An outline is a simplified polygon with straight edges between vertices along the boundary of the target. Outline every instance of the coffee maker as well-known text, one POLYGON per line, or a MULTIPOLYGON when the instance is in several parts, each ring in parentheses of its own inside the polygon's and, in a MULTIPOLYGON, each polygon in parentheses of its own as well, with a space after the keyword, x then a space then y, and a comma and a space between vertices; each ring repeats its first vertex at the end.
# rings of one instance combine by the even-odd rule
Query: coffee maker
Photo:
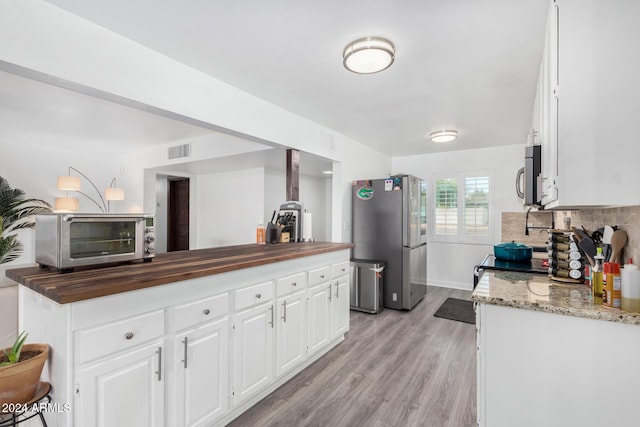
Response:
POLYGON ((278 214, 278 219, 277 223, 283 226, 282 232, 288 232, 290 236, 290 242, 302 242, 302 225, 304 208, 302 202, 296 201, 288 201, 280 205, 280 210, 278 214))

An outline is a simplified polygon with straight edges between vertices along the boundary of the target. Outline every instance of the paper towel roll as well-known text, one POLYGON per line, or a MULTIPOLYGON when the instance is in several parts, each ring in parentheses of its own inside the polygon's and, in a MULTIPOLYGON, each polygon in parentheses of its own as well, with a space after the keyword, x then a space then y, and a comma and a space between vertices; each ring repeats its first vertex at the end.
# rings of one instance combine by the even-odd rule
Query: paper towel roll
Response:
POLYGON ((305 241, 311 241, 313 240, 312 235, 312 214, 309 212, 304 212, 303 215, 303 220, 302 227, 303 225, 302 236, 302 240, 305 241))
POLYGON ((621 270, 621 294, 622 298, 621 307, 624 310, 634 312, 640 312, 640 270, 638 270, 637 266, 632 264, 627 264, 621 270))

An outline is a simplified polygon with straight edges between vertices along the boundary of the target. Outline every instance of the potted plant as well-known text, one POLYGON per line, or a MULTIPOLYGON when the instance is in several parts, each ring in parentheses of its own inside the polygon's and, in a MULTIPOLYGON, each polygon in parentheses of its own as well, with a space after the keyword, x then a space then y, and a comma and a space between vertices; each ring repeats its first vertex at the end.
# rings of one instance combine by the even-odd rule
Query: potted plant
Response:
POLYGON ((0 408, 4 407, 8 404, 18 404, 25 403, 31 400, 36 393, 42 371, 49 354, 49 346, 45 344, 25 344, 26 339, 28 334, 23 330, 17 337, 12 347, 0 351, 0 408))
POLYGON ((23 190, 11 188, 7 180, 0 176, 0 264, 8 262, 16 259, 23 253, 23 245, 18 239, 15 233, 18 229, 31 228, 35 225, 34 215, 45 212, 51 211, 50 205, 46 201, 31 198, 27 199, 23 190))

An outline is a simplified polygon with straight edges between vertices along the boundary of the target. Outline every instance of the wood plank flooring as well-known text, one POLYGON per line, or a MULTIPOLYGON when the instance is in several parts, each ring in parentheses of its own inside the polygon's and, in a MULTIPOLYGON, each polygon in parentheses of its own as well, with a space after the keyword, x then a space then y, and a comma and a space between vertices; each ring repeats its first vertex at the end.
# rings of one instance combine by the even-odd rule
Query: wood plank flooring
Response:
POLYGON ((429 286, 426 298, 411 311, 405 312, 388 309, 377 315, 351 311, 350 331, 342 343, 231 423, 230 427, 259 426, 310 426, 335 427, 369 426, 373 427, 442 426, 460 427, 476 425, 476 382, 475 325, 434 317, 434 313, 447 297, 470 299, 471 292, 429 286))

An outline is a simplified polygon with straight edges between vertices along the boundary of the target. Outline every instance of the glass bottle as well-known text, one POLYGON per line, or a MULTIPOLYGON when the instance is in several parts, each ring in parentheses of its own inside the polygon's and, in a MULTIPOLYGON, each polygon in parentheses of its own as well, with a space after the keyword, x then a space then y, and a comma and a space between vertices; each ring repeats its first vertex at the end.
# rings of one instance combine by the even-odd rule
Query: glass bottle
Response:
POLYGON ((261 244, 262 244, 266 243, 265 234, 265 227, 263 221, 260 221, 256 229, 256 243, 261 244))
POLYGON ((595 300, 602 303, 603 289, 603 267, 604 257, 602 254, 602 248, 598 246, 596 255, 594 258, 594 265, 592 268, 592 294, 595 300))

